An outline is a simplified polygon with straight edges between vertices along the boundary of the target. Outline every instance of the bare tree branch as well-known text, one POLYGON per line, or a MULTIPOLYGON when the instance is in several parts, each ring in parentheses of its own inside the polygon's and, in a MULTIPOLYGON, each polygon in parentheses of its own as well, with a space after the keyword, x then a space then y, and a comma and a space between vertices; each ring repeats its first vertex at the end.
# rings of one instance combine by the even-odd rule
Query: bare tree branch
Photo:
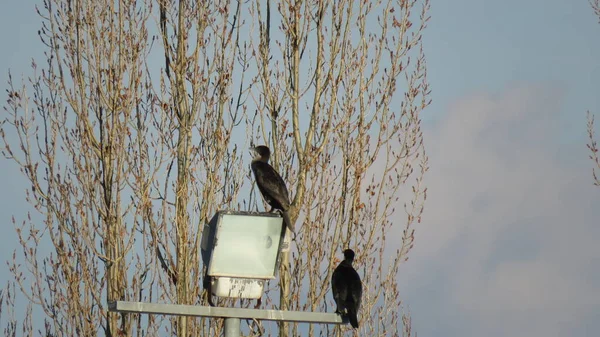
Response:
MULTIPOLYGON (((223 322, 199 319, 125 315, 106 312, 106 301, 123 300, 203 305, 206 297, 200 253, 201 232, 214 213, 220 209, 262 210, 264 206, 248 171, 247 143, 266 143, 273 151, 273 164, 287 183, 293 199, 291 213, 299 237, 283 257, 278 279, 269 283, 262 301, 266 308, 333 312, 329 281, 343 249, 351 247, 357 252, 356 265, 365 285, 360 334, 372 336, 411 336, 410 317, 403 313, 397 275, 414 244, 416 226, 421 220, 427 193, 425 179, 428 163, 421 126, 421 113, 431 103, 426 64, 421 42, 429 17, 429 1, 241 1, 141 0, 46 0, 38 12, 41 22, 40 36, 47 58, 32 65, 30 80, 16 85, 10 75, 6 111, 0 122, 2 156, 19 167, 28 185, 25 196, 32 213, 16 215, 13 224, 21 247, 7 263, 12 280, 0 294, 0 319, 8 336, 37 330, 48 336, 138 335, 211 336, 222 334, 223 322), (25 313, 14 312, 17 299, 27 303, 25 313)), ((252 335, 303 335, 296 324, 283 324, 275 328, 249 322, 252 335)), ((329 335, 330 327, 310 326, 308 336, 329 335)), ((214 304, 249 307, 251 302, 220 299, 214 304)), ((339 334, 356 334, 346 326, 334 329, 339 334)))
POLYGON ((598 147, 595 136, 595 129, 594 125, 595 121, 594 115, 592 115, 588 110, 588 119, 587 128, 588 136, 589 140, 587 146, 590 151, 589 158, 594 162, 594 166, 592 169, 592 173, 594 181, 594 186, 600 186, 600 160, 598 154, 598 147))

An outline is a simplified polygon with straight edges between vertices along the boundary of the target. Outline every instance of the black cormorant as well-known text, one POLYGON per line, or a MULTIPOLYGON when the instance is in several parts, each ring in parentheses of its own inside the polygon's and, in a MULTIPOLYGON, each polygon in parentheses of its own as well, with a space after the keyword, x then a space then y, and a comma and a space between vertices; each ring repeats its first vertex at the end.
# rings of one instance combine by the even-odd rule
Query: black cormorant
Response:
POLYGON ((270 149, 266 146, 262 145, 252 148, 255 155, 252 161, 251 166, 258 187, 265 201, 272 207, 270 211, 274 209, 281 210, 284 222, 287 227, 295 236, 295 232, 289 216, 288 211, 290 206, 289 195, 286 185, 282 178, 274 168, 268 163, 270 156, 270 149))
POLYGON ((362 294, 362 285, 360 277, 352 265, 355 255, 354 251, 350 249, 346 249, 344 252, 344 260, 337 266, 332 275, 332 280, 331 280, 333 296, 337 306, 336 313, 347 316, 352 327, 356 329, 359 327, 357 316, 357 313, 360 307, 362 294))

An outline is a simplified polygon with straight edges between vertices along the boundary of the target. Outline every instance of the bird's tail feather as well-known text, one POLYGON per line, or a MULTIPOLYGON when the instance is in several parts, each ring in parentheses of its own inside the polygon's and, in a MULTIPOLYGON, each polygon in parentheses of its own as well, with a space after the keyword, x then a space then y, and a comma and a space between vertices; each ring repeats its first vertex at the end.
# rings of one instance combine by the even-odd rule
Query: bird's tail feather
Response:
POLYGON ((295 240, 296 235, 293 224, 292 223, 288 212, 287 211, 283 211, 282 214, 284 222, 288 229, 293 233, 294 238, 295 240))
POLYGON ((357 311, 351 306, 347 308, 347 316, 350 323, 353 328, 358 329, 359 326, 357 316, 357 311))

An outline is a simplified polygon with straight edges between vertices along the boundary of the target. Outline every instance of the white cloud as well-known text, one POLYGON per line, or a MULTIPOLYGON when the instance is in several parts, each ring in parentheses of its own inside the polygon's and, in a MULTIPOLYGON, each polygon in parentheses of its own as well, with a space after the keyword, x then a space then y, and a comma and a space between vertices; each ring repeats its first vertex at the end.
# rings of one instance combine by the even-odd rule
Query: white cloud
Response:
MULTIPOLYGON (((498 95, 480 94, 465 98, 450 107, 442 119, 425 131, 431 167, 427 182, 429 194, 423 225, 417 229, 416 245, 408 264, 401 270, 405 303, 410 305, 417 331, 422 335, 467 336, 517 336, 540 337, 596 334, 590 326, 600 329, 600 229, 600 190, 592 186, 590 163, 586 159, 584 140, 578 146, 561 144, 560 114, 563 92, 557 88, 541 85, 529 85, 507 90, 498 95)), ((581 133, 586 130, 582 111, 581 133)))

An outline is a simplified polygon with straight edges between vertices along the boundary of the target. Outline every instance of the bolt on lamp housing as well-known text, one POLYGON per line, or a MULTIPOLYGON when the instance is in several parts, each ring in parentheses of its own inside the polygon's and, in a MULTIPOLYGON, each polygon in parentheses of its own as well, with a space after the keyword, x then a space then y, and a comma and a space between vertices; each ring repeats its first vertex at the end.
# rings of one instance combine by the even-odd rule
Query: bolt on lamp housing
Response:
POLYGON ((238 298, 257 299, 262 296, 265 280, 274 279, 279 265, 279 257, 284 241, 286 230, 282 217, 278 213, 227 211, 218 211, 204 228, 202 236, 201 252, 205 269, 205 285, 207 280, 210 282, 211 293, 216 296, 238 298))

